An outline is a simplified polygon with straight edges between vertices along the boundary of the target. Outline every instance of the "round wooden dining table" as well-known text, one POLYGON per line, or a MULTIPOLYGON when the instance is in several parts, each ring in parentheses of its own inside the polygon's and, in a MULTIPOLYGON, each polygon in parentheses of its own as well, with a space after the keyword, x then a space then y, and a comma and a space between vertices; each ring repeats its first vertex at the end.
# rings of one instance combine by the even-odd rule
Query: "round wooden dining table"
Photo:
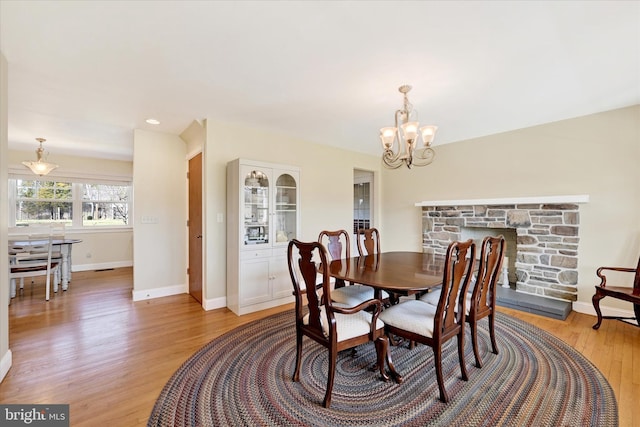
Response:
POLYGON ((418 291, 424 291, 442 284, 445 255, 419 252, 400 252, 386 252, 375 254, 334 260, 330 262, 329 273, 332 277, 346 281, 370 286, 377 291, 386 290, 402 295, 406 295, 418 291))

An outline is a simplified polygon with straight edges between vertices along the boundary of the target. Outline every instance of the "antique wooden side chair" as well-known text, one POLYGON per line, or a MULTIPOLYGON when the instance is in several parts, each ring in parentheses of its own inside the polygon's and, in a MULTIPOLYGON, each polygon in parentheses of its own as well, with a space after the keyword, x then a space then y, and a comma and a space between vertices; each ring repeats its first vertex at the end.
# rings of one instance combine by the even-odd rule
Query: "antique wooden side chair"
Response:
POLYGON ((501 235, 496 237, 487 236, 483 240, 480 253, 480 259, 477 277, 471 294, 467 293, 467 303, 466 320, 470 324, 473 349, 477 367, 482 369, 482 360, 479 353, 477 335, 477 324, 480 319, 488 317, 489 332, 494 355, 499 353, 496 340, 495 326, 496 285, 501 272, 506 246, 505 238, 501 235))
MULTIPOLYGON (((331 297, 334 302, 349 307, 356 306, 361 303, 368 300, 374 299, 374 289, 369 286, 358 284, 345 283, 343 280, 337 279, 331 297)), ((349 233, 345 230, 330 231, 324 230, 319 233, 318 242, 326 247, 329 257, 329 262, 343 258, 351 258, 351 243, 349 233)), ((389 294, 383 291, 381 297, 383 300, 389 298, 389 294)))
POLYGON ((408 300, 392 306, 384 310, 379 317, 384 321, 386 333, 402 337, 410 341, 424 344, 433 348, 437 381, 440 393, 440 401, 447 402, 449 398, 445 388, 442 369, 442 347, 445 342, 457 336, 459 362, 463 381, 468 381, 468 376, 464 356, 464 343, 466 300, 465 296, 473 272, 475 260, 475 243, 471 240, 464 242, 453 242, 448 246, 445 258, 442 289, 437 307, 418 300, 408 300))
POLYGON ((592 327, 597 330, 600 326, 603 318, 623 320, 626 319, 635 319, 640 327, 640 257, 636 268, 614 267, 601 267, 597 269, 596 274, 601 280, 600 284, 595 286, 596 292, 592 298, 592 302, 597 315, 597 323, 592 327), (633 303, 635 318, 615 316, 602 316, 600 305, 600 300, 606 296, 615 298, 633 303), (611 286, 607 285, 607 278, 603 271, 625 272, 634 273, 633 287, 625 286, 611 286))
MULTIPOLYGON (((477 276, 473 276, 469 286, 470 290, 466 294, 466 320, 470 326, 473 349, 477 368, 482 368, 482 360, 479 354, 477 336, 477 322, 483 318, 488 317, 490 337, 494 354, 498 354, 495 332, 495 317, 496 285, 501 272, 506 248, 505 238, 501 235, 496 237, 487 236, 483 240, 481 248, 477 276)), ((422 296, 419 300, 434 305, 438 303, 440 289, 422 296)))
POLYGON ((338 352, 373 341, 377 352, 376 364, 383 379, 388 381, 389 377, 385 370, 385 359, 393 376, 399 383, 402 378, 397 375, 391 359, 383 323, 378 319, 382 308, 382 301, 373 299, 362 303, 354 307, 342 307, 334 305, 332 301, 328 269, 318 269, 318 265, 327 265, 328 258, 326 250, 320 242, 306 243, 293 239, 288 244, 288 264, 295 295, 296 339, 296 362, 293 380, 299 381, 301 366, 303 336, 307 336, 327 349, 329 359, 326 392, 324 397, 323 406, 330 407, 338 352), (319 274, 322 278, 321 294, 315 285, 319 274))

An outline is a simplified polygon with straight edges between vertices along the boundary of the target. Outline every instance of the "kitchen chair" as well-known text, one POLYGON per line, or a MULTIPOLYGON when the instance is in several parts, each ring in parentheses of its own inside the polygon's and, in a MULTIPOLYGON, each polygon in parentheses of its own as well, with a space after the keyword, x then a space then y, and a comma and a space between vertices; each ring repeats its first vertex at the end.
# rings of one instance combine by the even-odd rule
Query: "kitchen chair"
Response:
POLYGON ((623 320, 628 319, 635 320, 640 327, 640 257, 636 268, 614 267, 601 267, 597 269, 596 274, 601 280, 600 284, 595 286, 596 292, 592 298, 592 302, 597 315, 597 322, 592 328, 598 330, 603 318, 608 319, 614 319, 623 320), (600 300, 607 296, 633 303, 635 317, 603 316, 600 309, 600 300), (634 273, 633 287, 623 286, 608 286, 606 276, 603 271, 625 272, 634 273))
POLYGON ((45 298, 47 302, 50 299, 51 277, 59 267, 59 263, 52 260, 52 237, 50 233, 45 236, 38 236, 34 234, 30 234, 28 244, 23 246, 18 252, 18 247, 14 246, 11 251, 10 255, 9 278, 14 284, 16 279, 23 279, 26 277, 32 277, 32 289, 34 284, 33 276, 46 276, 45 287, 45 298))
POLYGON ((437 307, 418 300, 408 300, 392 306, 386 309, 379 315, 385 324, 385 330, 388 335, 396 335, 413 342, 422 343, 433 348, 436 375, 441 401, 448 402, 449 398, 445 388, 442 369, 442 347, 445 342, 457 336, 459 364, 463 380, 467 381, 468 377, 464 357, 464 343, 466 299, 465 297, 475 263, 475 245, 471 239, 465 242, 452 242, 447 249, 445 259, 442 290, 437 307))
MULTIPOLYGON (((52 250, 52 261, 57 262, 59 266, 56 270, 54 276, 53 287, 54 293, 58 291, 59 284, 62 282, 62 276, 63 260, 61 251, 61 247, 60 250, 52 250)), ((63 241, 65 238, 66 227, 64 223, 52 223, 50 226, 50 231, 53 241, 59 240, 63 241)))
MULTIPOLYGON (((365 301, 374 299, 374 289, 368 286, 357 284, 349 284, 348 287, 342 279, 336 279, 334 290, 331 296, 334 302, 345 306, 352 307, 356 306, 365 301)), ((330 231, 324 230, 319 233, 318 242, 324 245, 328 251, 330 257, 329 261, 345 258, 350 258, 351 246, 349 233, 345 230, 330 231)), ((381 299, 389 299, 389 294, 383 291, 381 299)))
POLYGON ((341 307, 333 305, 328 271, 325 267, 320 271, 314 259, 319 260, 320 265, 327 265, 328 259, 327 251, 321 243, 317 242, 306 243, 293 239, 288 244, 288 265, 295 295, 296 337, 296 364, 292 381, 299 381, 301 364, 303 336, 307 336, 327 349, 329 358, 327 383, 323 406, 330 407, 338 353, 343 350, 353 348, 359 345, 373 341, 377 352, 377 366, 383 379, 388 380, 389 378, 385 370, 385 358, 392 374, 398 382, 402 380, 395 372, 388 348, 388 340, 384 332, 384 325, 378 318, 382 308, 382 302, 374 299, 362 303, 354 307, 341 307), (322 294, 315 284, 319 274, 322 278, 322 294))

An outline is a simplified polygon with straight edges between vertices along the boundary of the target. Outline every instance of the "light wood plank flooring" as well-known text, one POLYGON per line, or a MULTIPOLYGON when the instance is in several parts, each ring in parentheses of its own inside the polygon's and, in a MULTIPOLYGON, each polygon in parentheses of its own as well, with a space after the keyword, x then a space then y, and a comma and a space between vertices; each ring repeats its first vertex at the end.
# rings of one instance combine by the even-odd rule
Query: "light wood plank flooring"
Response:
MULTIPOLYGON (((291 305, 239 317, 225 308, 205 312, 189 295, 180 295, 139 302, 131 302, 132 268, 123 268, 110 271, 74 273, 69 291, 57 294, 47 303, 41 285, 32 291, 27 283, 24 293, 13 300, 9 308, 10 324, 10 347, 13 353, 13 366, 0 386, 0 403, 70 403, 71 426, 145 426, 154 403, 165 383, 187 358, 212 339, 240 325, 292 307, 291 305)), ((499 308, 504 312, 534 324, 564 340, 591 360, 607 377, 618 398, 620 426, 640 426, 640 407, 637 403, 640 392, 640 328, 617 321, 605 320, 599 332, 593 330, 594 317, 573 312, 565 322, 507 309, 499 308)))

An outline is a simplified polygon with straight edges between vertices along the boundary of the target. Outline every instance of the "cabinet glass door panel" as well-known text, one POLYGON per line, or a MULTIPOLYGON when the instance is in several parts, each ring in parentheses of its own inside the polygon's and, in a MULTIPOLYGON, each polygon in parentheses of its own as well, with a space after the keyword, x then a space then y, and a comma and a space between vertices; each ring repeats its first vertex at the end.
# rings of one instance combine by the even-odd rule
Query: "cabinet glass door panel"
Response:
POLYGON ((270 188, 268 175, 258 170, 253 170, 245 175, 244 184, 244 244, 248 245, 265 244, 269 243, 269 230, 270 214, 269 210, 270 192, 270 188))
POLYGON ((297 221, 297 199, 298 189, 296 179, 289 174, 283 173, 276 178, 275 191, 275 215, 276 243, 284 243, 296 237, 297 221))

